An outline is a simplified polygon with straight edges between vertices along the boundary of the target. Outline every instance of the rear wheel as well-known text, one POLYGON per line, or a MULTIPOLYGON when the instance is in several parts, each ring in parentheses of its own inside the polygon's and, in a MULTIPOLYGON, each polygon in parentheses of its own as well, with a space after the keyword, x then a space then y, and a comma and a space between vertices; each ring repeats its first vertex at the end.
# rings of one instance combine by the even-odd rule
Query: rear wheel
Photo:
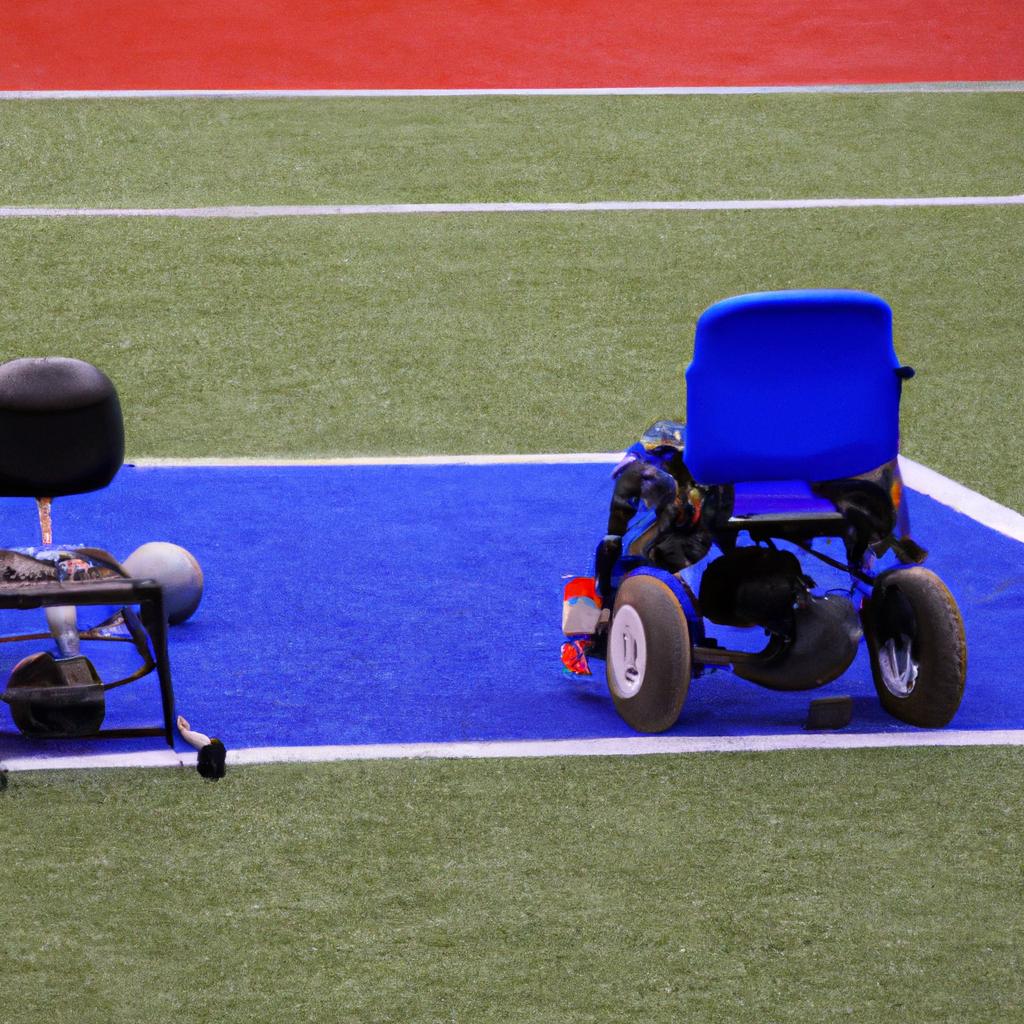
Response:
POLYGON ((607 664, 608 685, 617 710, 630 726, 642 732, 661 732, 671 727, 678 719, 687 695, 691 673, 691 656, 689 630, 683 611, 668 586, 654 576, 629 576, 619 588, 608 633, 607 664))
POLYGON ((897 719, 918 727, 943 727, 951 721, 962 700, 966 674, 966 642, 963 624, 956 602, 940 578, 923 567, 911 567, 883 573, 876 582, 872 596, 864 612, 864 625, 875 686, 883 707, 897 719))

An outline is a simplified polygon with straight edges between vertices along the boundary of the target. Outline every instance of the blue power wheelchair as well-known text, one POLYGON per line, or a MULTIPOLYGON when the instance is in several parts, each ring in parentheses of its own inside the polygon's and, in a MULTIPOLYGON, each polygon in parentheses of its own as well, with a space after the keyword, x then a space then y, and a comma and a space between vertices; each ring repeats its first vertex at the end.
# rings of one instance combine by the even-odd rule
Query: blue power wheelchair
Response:
POLYGON ((709 667, 730 668, 738 677, 774 690, 803 691, 827 684, 846 672, 864 638, 880 703, 895 718, 918 727, 942 727, 952 720, 962 700, 966 673, 966 639, 957 603, 939 577, 921 565, 928 553, 912 539, 898 461, 900 389, 914 371, 900 364, 893 348, 891 309, 882 298, 854 290, 802 290, 741 295, 712 304, 697 321, 693 359, 687 370, 686 427, 666 420, 654 424, 617 467, 607 533, 597 548, 594 575, 569 581, 563 606, 563 663, 570 674, 589 674, 588 658, 605 659, 609 690, 622 719, 641 732, 661 732, 678 721, 692 678, 709 667), (820 588, 806 571, 814 558, 842 575, 843 587, 820 588), (761 643, 722 643, 709 632, 716 625, 732 637, 763 631, 761 643))

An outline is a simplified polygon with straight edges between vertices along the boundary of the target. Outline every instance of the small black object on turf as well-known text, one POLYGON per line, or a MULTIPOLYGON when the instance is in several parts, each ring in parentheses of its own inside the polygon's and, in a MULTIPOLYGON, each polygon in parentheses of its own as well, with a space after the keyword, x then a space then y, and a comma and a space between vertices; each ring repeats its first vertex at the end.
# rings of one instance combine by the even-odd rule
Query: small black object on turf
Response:
POLYGON ((226 750, 223 743, 219 739, 213 738, 209 743, 198 751, 197 770, 204 779, 215 780, 225 777, 226 772, 226 750))
POLYGON ((0 769, 0 791, 6 790, 8 785, 8 774, 6 770, 0 769))
POLYGON ((852 720, 853 702, 851 696, 837 696, 818 699, 811 701, 805 728, 809 730, 836 729, 845 728, 852 720))

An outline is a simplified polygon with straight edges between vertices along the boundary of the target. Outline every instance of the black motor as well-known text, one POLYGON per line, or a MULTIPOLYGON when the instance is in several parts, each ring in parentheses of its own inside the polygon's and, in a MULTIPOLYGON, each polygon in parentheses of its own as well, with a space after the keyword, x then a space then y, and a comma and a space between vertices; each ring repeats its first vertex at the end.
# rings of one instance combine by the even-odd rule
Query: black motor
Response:
POLYGON ((722 625, 742 627, 761 626, 771 635, 766 648, 758 654, 737 657, 732 670, 742 678, 775 690, 804 690, 821 686, 842 674, 853 661, 862 633, 857 612, 845 595, 814 596, 810 591, 815 582, 805 575, 797 558, 791 552, 759 547, 736 548, 712 562, 702 577, 699 598, 702 614, 711 621, 722 625))
POLYGON ((699 601, 703 615, 716 624, 740 627, 761 626, 773 633, 792 639, 795 605, 815 583, 803 573, 799 560, 791 552, 761 547, 738 547, 714 560, 704 572, 700 586, 699 601))

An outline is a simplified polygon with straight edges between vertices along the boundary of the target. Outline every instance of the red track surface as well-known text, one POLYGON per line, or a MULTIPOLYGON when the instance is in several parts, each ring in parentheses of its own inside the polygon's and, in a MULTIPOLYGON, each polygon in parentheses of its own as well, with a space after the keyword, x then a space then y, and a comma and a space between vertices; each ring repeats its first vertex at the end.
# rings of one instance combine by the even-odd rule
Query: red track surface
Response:
POLYGON ((0 7, 0 89, 361 88, 427 88, 697 86, 1009 80, 1024 80, 1024 0, 723 0, 382 0, 9 0, 0 7))

